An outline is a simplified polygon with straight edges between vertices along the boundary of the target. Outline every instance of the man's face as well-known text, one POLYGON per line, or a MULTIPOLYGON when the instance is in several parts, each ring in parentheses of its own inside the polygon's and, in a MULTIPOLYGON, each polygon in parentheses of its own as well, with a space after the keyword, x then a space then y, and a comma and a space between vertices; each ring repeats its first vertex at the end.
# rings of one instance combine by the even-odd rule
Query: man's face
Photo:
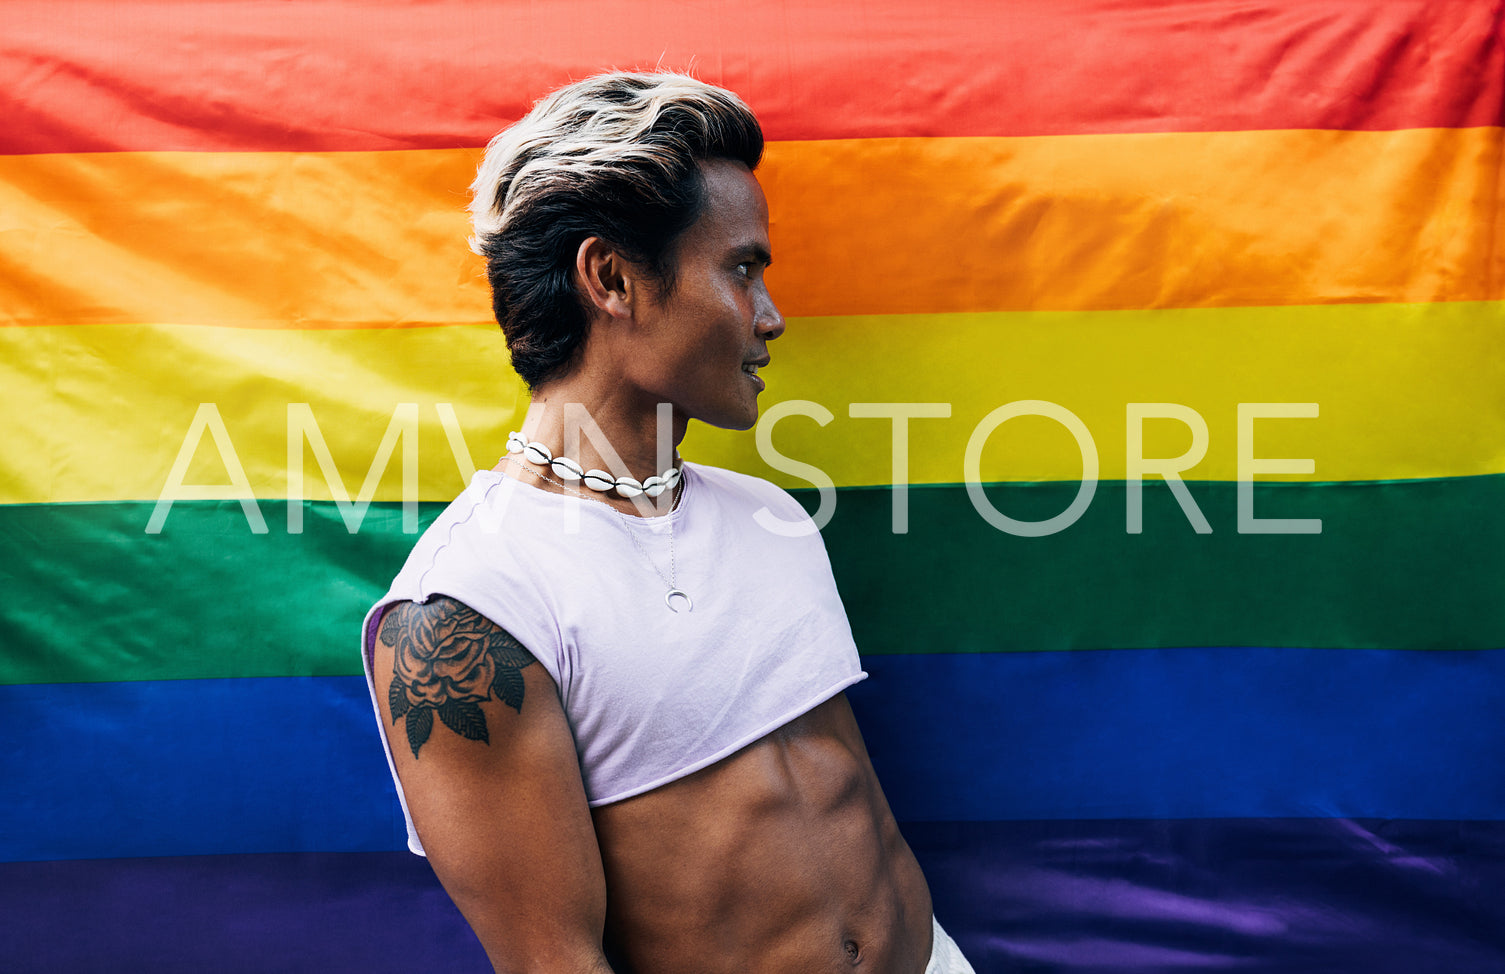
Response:
POLYGON ((731 429, 751 429, 758 417, 757 398, 765 384, 755 371, 768 361, 767 342, 782 334, 785 324, 763 281, 770 258, 767 204, 758 181, 743 164, 725 160, 711 160, 702 165, 706 196, 704 212, 678 241, 675 290, 666 298, 652 293, 637 311, 639 344, 632 356, 638 386, 658 400, 674 404, 677 416, 731 429))

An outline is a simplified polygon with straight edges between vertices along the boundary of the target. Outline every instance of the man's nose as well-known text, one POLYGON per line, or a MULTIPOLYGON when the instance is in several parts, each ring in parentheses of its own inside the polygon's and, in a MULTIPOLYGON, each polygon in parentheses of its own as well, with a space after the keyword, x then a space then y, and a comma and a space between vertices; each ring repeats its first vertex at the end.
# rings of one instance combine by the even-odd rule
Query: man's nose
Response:
POLYGON ((785 319, 775 304, 765 285, 760 290, 761 299, 755 319, 755 328, 758 335, 766 341, 771 341, 781 336, 785 329, 785 319))

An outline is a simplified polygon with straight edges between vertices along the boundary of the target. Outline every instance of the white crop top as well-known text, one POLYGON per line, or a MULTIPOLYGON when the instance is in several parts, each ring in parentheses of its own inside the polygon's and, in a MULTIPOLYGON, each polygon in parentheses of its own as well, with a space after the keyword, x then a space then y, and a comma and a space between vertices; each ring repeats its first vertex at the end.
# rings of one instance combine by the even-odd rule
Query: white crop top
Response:
MULTIPOLYGON (((685 462, 679 505, 665 517, 630 518, 599 502, 544 491, 493 471, 479 471, 466 489, 423 534, 387 593, 368 613, 363 630, 362 657, 378 723, 384 723, 371 676, 371 651, 383 609, 394 602, 446 595, 467 605, 515 636, 553 677, 574 736, 585 792, 592 807, 635 796, 702 769, 768 734, 865 677, 819 534, 797 501, 766 480, 685 462), (664 602, 672 556, 674 580, 693 600, 693 611, 671 612, 664 602)), ((407 821, 409 848, 423 854, 394 769, 393 776, 407 821)))

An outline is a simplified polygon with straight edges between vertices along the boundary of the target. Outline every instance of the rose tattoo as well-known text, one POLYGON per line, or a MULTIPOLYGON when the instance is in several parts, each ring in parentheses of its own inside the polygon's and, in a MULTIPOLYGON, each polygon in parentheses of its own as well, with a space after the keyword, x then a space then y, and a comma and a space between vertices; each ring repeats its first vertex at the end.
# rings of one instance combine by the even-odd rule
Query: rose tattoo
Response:
POLYGON ((445 725, 465 739, 490 743, 481 702, 496 698, 520 713, 525 688, 521 670, 536 660, 517 640, 462 603, 446 597, 438 597, 425 604, 404 603, 389 609, 381 625, 381 639, 394 648, 394 672, 388 702, 394 723, 405 718, 407 740, 416 760, 420 748, 430 737, 436 712, 445 725))

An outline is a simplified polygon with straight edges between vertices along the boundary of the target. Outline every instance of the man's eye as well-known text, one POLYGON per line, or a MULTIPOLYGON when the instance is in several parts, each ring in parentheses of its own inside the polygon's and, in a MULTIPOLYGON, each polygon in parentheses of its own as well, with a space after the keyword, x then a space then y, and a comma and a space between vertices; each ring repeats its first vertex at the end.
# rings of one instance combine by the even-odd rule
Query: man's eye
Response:
POLYGON ((751 275, 751 264, 747 262, 744 262, 737 265, 736 270, 739 275, 746 277, 751 275))

